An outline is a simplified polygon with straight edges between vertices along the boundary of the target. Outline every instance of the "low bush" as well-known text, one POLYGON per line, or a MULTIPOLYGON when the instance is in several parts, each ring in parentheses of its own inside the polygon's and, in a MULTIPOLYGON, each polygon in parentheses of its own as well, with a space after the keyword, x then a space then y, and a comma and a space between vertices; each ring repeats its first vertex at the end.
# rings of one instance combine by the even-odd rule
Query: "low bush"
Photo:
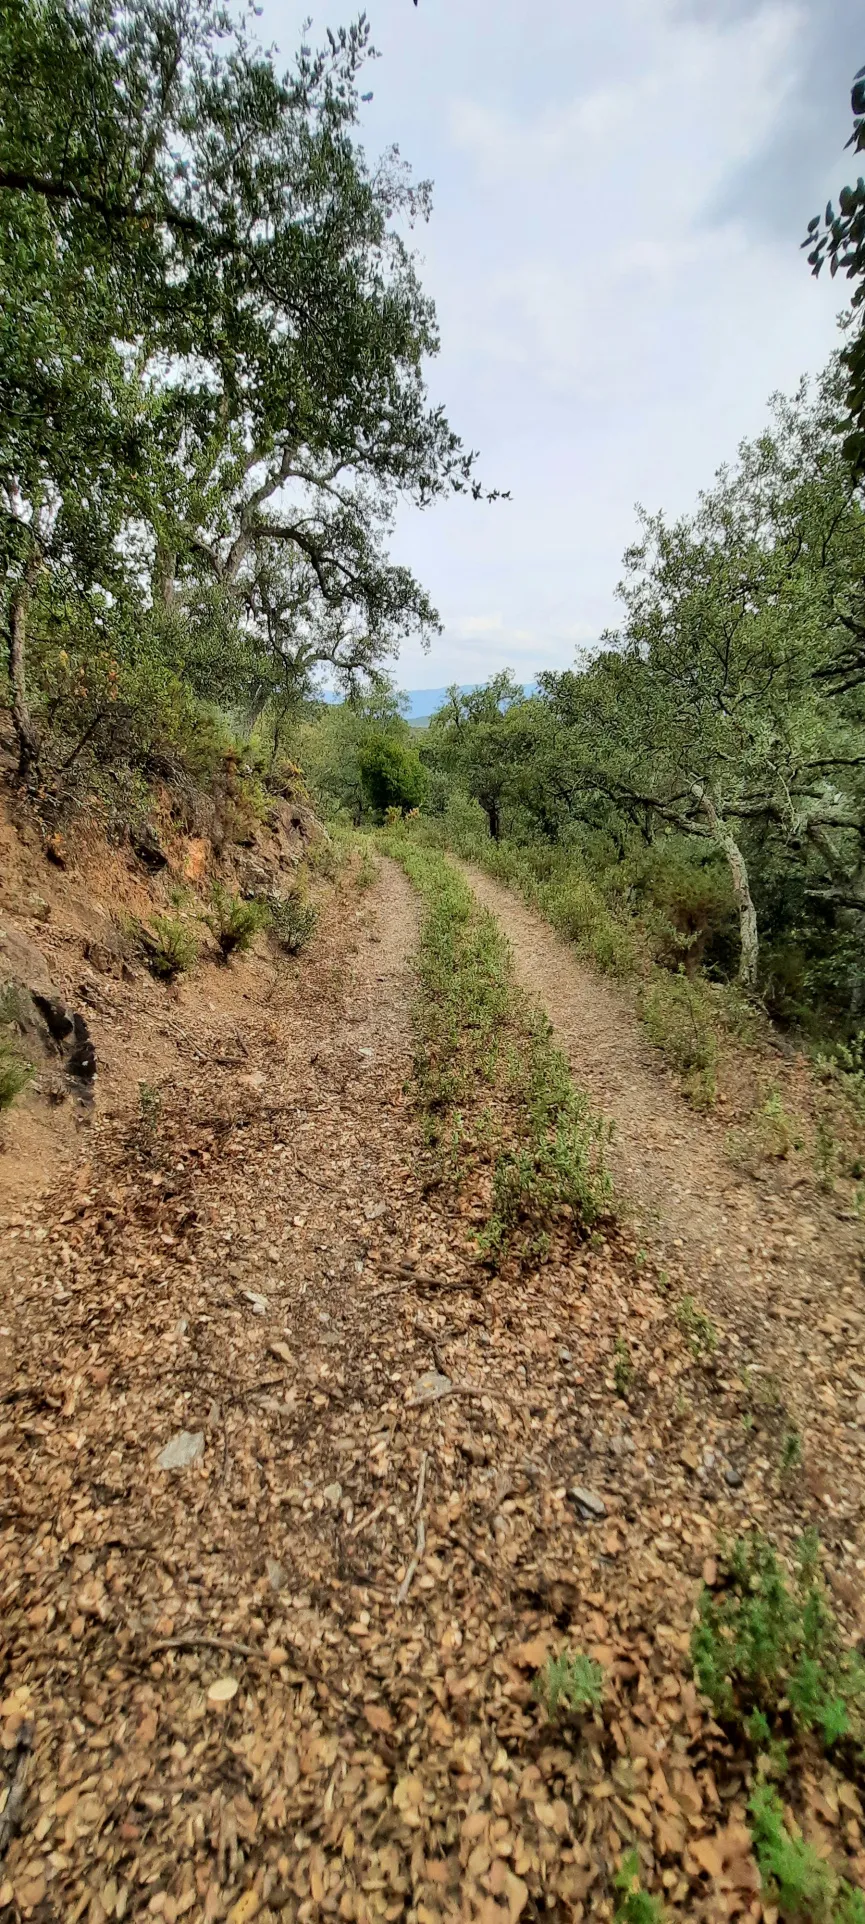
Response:
POLYGON ((197 936, 181 918, 167 914, 154 914, 148 924, 136 924, 134 931, 135 944, 153 975, 162 980, 170 981, 194 968, 198 958, 199 946, 197 936))
POLYGON ((865 1743, 865 1664, 856 1651, 844 1647, 819 1574, 819 1543, 813 1531, 801 1538, 793 1580, 789 1579, 771 1545, 759 1534, 737 1541, 728 1558, 721 1589, 703 1591, 691 1647, 696 1679, 721 1720, 738 1725, 753 1742, 760 1737, 767 1745, 790 1729, 815 1733, 827 1749, 847 1737, 858 1745, 865 1743))
POLYGON ((704 1360, 713 1353, 717 1346, 718 1334, 716 1325, 690 1294, 685 1294, 681 1299, 676 1310, 676 1320, 679 1327, 688 1339, 693 1353, 697 1360, 704 1360))
POLYGON ((642 1890, 640 1882, 640 1866, 637 1850, 631 1850, 625 1856, 614 1881, 619 1897, 615 1911, 614 1924, 664 1924, 664 1911, 658 1900, 642 1890))
POLYGON ((772 1904, 778 1907, 785 1918, 802 1919, 808 1924, 865 1924, 865 1896, 836 1875, 831 1865, 810 1845, 788 1827, 781 1798, 772 1786, 762 1783, 753 1791, 748 1808, 755 1854, 766 1894, 772 1904))
POLYGON ((285 896, 271 896, 269 900, 269 924, 272 935, 282 949, 291 954, 299 953, 310 941, 317 925, 318 911, 314 904, 305 902, 298 893, 285 896))
POLYGON ((256 935, 270 920, 270 910, 265 902, 258 900, 247 900, 229 891, 220 883, 215 883, 211 894, 212 909, 205 919, 218 943, 223 959, 227 961, 232 954, 248 952, 256 935))
POLYGON ((718 1045, 707 988, 701 983, 692 981, 682 972, 672 975, 656 970, 641 999, 641 1015, 650 1039, 683 1078, 690 1098, 697 1106, 709 1107, 715 1100, 718 1045))
POLYGON ((534 1692, 550 1718, 554 1717, 562 1707, 575 1714, 599 1709, 603 1698, 604 1674, 602 1667, 584 1653, 563 1651, 557 1658, 550 1657, 535 1679, 534 1692))
POLYGON ((10 1107, 15 1100, 23 1091, 33 1074, 32 1066, 21 1057, 12 1041, 0 1034, 0 1112, 10 1107))

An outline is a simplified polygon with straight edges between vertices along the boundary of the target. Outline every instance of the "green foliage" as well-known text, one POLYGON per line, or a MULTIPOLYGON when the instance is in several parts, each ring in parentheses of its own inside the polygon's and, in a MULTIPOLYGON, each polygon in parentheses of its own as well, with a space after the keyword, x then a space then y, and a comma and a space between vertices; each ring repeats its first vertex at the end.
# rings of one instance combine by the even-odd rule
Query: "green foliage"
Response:
POLYGON ((603 1157, 607 1131, 572 1084, 565 1059, 551 1044, 549 1022, 514 986, 509 948, 494 918, 478 908, 470 889, 440 853, 405 830, 380 837, 381 848, 399 860, 425 901, 417 970, 415 1078, 434 1142, 446 1139, 457 1113, 479 1099, 481 1091, 495 1089, 508 1099, 506 1139, 493 1149, 492 1208, 480 1240, 482 1250, 495 1262, 507 1251, 542 1254, 551 1224, 565 1218, 584 1232, 611 1208, 612 1188, 603 1157))
POLYGON ((246 900, 228 890, 218 881, 212 888, 212 909, 204 918, 216 939, 224 961, 233 953, 244 953, 250 948, 257 933, 268 924, 271 914, 270 906, 262 901, 246 900))
POLYGON ((672 976, 656 972, 644 994, 641 1003, 642 1018, 651 1041, 683 1077, 690 1097, 698 1107, 709 1107, 715 1100, 718 1045, 708 1002, 708 992, 702 984, 692 981, 683 972, 672 976))
POLYGON ((181 974, 190 972, 197 962, 199 945, 194 931, 178 917, 167 914, 157 913, 152 916, 148 924, 137 924, 134 932, 137 945, 149 969, 160 980, 171 981, 181 974))
MULTIPOLYGON (((840 270, 854 285, 850 307, 858 323, 850 332, 842 356, 845 379, 846 428, 845 453, 856 473, 861 473, 865 462, 865 336, 862 309, 865 298, 865 180, 860 176, 855 185, 841 188, 837 211, 830 201, 823 215, 812 217, 802 246, 809 249, 808 261, 816 277, 828 260, 832 277, 840 270)), ((847 144, 857 152, 865 151, 865 67, 856 73, 851 92, 851 107, 854 118, 853 130, 847 144)), ((853 627, 848 645, 853 664, 861 660, 861 634, 853 627)))
POLYGON ((635 1373, 632 1359, 628 1346, 623 1338, 618 1336, 614 1348, 614 1358, 613 1375, 616 1394, 621 1398, 627 1398, 633 1386, 635 1373))
POLYGON ((792 1585, 770 1544, 758 1534, 738 1541, 729 1555, 723 1588, 717 1593, 704 1588, 691 1648, 696 1678, 721 1718, 738 1723, 761 1742, 778 1731, 785 1715, 791 1714, 795 1728, 816 1733, 827 1748, 848 1737, 861 1744, 865 1739, 865 1663, 843 1645, 819 1575, 819 1545, 814 1533, 807 1533, 800 1542, 792 1585))
POLYGON ((0 1113, 11 1106, 17 1097, 22 1093, 33 1073, 32 1066, 23 1059, 13 1043, 0 1033, 0 1113))
POLYGON ((424 366, 439 347, 434 308, 422 291, 404 229, 429 213, 429 187, 415 184, 394 153, 370 163, 356 138, 360 73, 371 52, 365 19, 329 35, 323 52, 304 45, 287 73, 216 0, 162 0, 125 10, 109 0, 13 0, 0 13, 0 530, 12 713, 24 774, 46 759, 59 767, 99 742, 103 761, 137 725, 136 703, 125 701, 126 675, 176 676, 189 695, 270 714, 274 743, 323 664, 347 685, 373 670, 407 632, 431 633, 437 614, 408 569, 389 560, 386 541, 397 499, 423 505, 454 492, 479 493, 470 455, 425 393, 424 366), (65 648, 75 671, 56 705, 47 675, 29 687, 29 641, 65 648))
POLYGON ((372 735, 363 747, 359 759, 360 776, 364 800, 378 820, 383 819, 389 810, 405 813, 418 808, 424 800, 426 791, 426 774, 416 751, 392 734, 372 735))
POLYGON ((535 1679, 534 1690, 550 1719, 563 1707, 574 1714, 599 1710, 603 1698, 604 1674, 602 1667, 584 1653, 563 1651, 556 1658, 550 1657, 535 1679))
POLYGON ((272 934, 282 948, 289 954, 296 954, 306 947, 314 934, 318 919, 318 912, 315 904, 304 901, 299 892, 283 896, 273 895, 268 900, 269 924, 272 934))
POLYGON ((713 1354, 717 1346, 718 1335, 717 1326, 690 1294, 684 1294, 676 1308, 676 1322, 688 1339, 694 1356, 699 1360, 704 1360, 713 1354))
POLYGON ((788 1827, 782 1802, 776 1790, 768 1784, 758 1784, 751 1797, 748 1808, 755 1853, 766 1893, 771 1903, 776 1904, 785 1918, 806 1920, 808 1924, 865 1924, 865 1897, 835 1873, 830 1863, 800 1836, 794 1834, 788 1827))
POLYGON ((637 1850, 631 1850, 625 1856, 614 1881, 616 1889, 620 1894, 615 1913, 615 1924, 664 1924, 664 1911, 658 1900, 642 1890, 640 1884, 640 1865, 637 1850))

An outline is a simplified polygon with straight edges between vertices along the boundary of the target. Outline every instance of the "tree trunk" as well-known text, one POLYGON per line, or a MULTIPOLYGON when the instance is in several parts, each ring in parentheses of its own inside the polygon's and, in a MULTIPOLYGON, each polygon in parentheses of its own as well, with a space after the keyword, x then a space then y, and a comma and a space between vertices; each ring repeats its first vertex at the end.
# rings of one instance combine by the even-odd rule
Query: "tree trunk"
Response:
POLYGON ((494 841, 499 842, 501 829, 499 804, 497 799, 484 800, 482 805, 487 816, 490 836, 494 841))
POLYGON ((739 846, 731 830, 718 814, 709 790, 697 788, 695 792, 708 823, 712 837, 727 860, 739 916, 740 936, 740 962, 738 976, 740 984, 749 991, 756 989, 759 952, 759 938, 756 912, 750 890, 747 868, 739 846))
POLYGON ((32 596, 41 570, 41 556, 36 549, 30 556, 24 575, 15 585, 11 597, 8 652, 11 695, 11 713, 19 750, 19 775, 26 779, 39 757, 39 737, 31 716, 26 692, 26 657, 27 623, 32 596))
POLYGON ((157 546, 154 562, 152 586, 153 601, 167 609, 175 605, 177 598, 176 581, 177 553, 160 542, 157 546))

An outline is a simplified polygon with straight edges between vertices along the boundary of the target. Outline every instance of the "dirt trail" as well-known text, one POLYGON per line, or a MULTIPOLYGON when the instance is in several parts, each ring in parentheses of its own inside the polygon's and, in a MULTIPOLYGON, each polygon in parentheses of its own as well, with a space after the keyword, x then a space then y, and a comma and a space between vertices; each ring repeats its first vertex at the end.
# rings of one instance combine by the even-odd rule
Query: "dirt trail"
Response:
POLYGON ((616 1127, 609 1158, 622 1204, 633 1212, 640 1236, 666 1255, 684 1275, 687 1282, 729 1325, 745 1359, 790 1378, 795 1409, 804 1426, 811 1420, 815 1400, 849 1418, 853 1441, 865 1456, 865 1434, 855 1408, 865 1383, 865 1280, 861 1225, 842 1221, 830 1201, 808 1185, 795 1188, 771 1167, 760 1180, 736 1174, 724 1153, 724 1124, 696 1113, 676 1089, 647 1040, 625 995, 579 960, 572 947, 524 903, 479 870, 460 864, 480 901, 495 914, 511 943, 518 977, 541 1000, 578 1083, 616 1127))
MULTIPOLYGON (((410 1006, 418 904, 400 872, 387 862, 370 892, 340 881, 309 951, 276 971, 265 953, 205 970, 154 1004, 124 981, 94 1020, 97 1049, 127 1045, 152 1091, 137 1118, 123 1105, 96 1112, 78 1163, 0 1223, 4 1299, 0 1379, 0 1791, 34 1742, 20 1825, 0 1868, 0 1918, 35 1924, 148 1917, 201 1924, 364 1924, 611 1920, 622 1850, 637 1843, 647 1884, 691 1924, 766 1918, 747 1841, 743 1768, 697 1698, 687 1654, 694 1600, 719 1536, 759 1522, 787 1545, 807 1520, 820 1522, 838 1606, 855 1625, 865 1559, 855 1434, 821 1404, 806 1440, 818 1482, 779 1476, 780 1412, 758 1410, 744 1430, 740 1332, 724 1332, 711 1368, 696 1359, 651 1271, 613 1228, 599 1247, 560 1224, 541 1268, 492 1274, 477 1255, 485 1173, 442 1185, 412 1101, 410 1006), (531 1686, 535 1671, 566 1642, 604 1666, 604 1711, 583 1733, 545 1723, 531 1686), (628 1401, 617 1394, 613 1363, 624 1335, 634 1376, 628 1401), (189 1467, 165 1468, 163 1451, 183 1437, 189 1467)), ((818 1836, 865 1882, 865 1839, 826 1766, 809 1793, 818 1836)))

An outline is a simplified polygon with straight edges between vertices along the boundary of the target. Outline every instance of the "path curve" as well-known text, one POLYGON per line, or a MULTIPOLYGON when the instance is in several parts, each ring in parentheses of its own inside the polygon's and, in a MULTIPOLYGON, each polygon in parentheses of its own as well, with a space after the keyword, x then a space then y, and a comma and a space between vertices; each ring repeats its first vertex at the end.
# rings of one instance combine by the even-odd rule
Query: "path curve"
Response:
POLYGON ((577 1083, 616 1126, 609 1159, 619 1195, 641 1238, 687 1277, 689 1286, 730 1326, 747 1359, 797 1379, 804 1418, 815 1382, 838 1381, 854 1405, 859 1391, 855 1378, 845 1380, 848 1366, 865 1372, 861 1228, 841 1221, 829 1202, 812 1189, 794 1190, 770 1171, 760 1180, 738 1174, 724 1155, 724 1125, 694 1112, 659 1063, 624 992, 589 968, 542 917, 480 870, 458 863, 479 901, 495 915, 511 943, 517 978, 541 999, 577 1083))

